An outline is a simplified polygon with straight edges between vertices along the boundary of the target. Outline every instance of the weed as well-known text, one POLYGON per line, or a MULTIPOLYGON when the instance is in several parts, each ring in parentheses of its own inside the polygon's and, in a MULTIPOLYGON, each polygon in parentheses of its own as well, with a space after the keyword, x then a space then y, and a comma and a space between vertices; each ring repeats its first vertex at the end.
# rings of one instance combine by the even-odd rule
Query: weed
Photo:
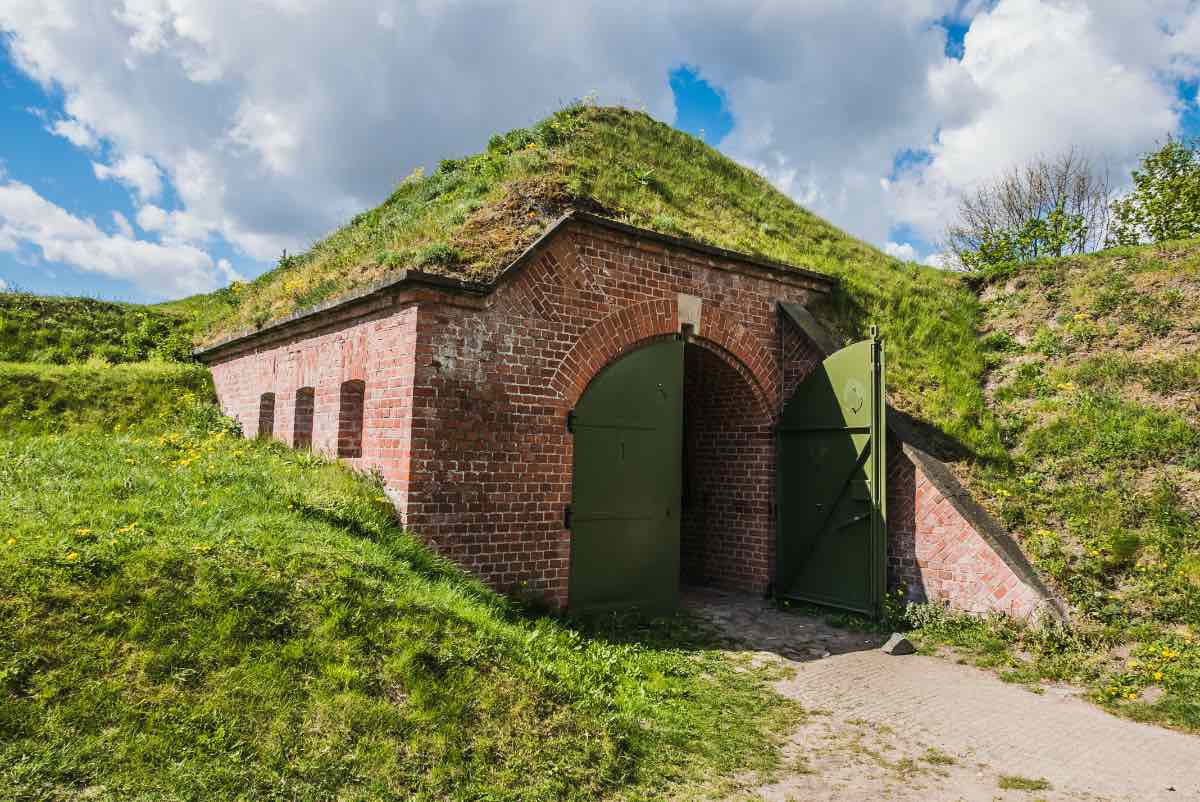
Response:
POLYGON ((954 765, 958 762, 956 758, 934 747, 929 747, 921 757, 922 760, 933 765, 944 766, 954 765))
POLYGON ((1043 778, 1033 779, 1024 777, 1017 775, 1002 775, 998 781, 998 787, 1005 790, 1038 791, 1051 789, 1051 784, 1043 778))

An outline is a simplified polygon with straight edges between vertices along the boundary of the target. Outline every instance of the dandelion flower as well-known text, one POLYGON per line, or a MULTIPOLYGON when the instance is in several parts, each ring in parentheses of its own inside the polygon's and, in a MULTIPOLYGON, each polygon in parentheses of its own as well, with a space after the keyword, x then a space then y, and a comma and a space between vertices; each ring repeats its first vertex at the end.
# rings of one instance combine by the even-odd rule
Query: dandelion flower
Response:
POLYGON ((78 558, 78 552, 71 552, 66 555, 66 559, 69 561, 76 561, 78 558))
POLYGON ((1156 681, 1161 681, 1164 676, 1162 671, 1156 671, 1153 676, 1156 681))
POLYGON ((11 546, 16 544, 16 542, 15 538, 11 537, 10 537, 6 540, 7 545, 11 546))
POLYGON ((1136 700, 1137 698, 1137 694, 1133 692, 1131 692, 1127 694, 1127 699, 1131 700, 1136 700))

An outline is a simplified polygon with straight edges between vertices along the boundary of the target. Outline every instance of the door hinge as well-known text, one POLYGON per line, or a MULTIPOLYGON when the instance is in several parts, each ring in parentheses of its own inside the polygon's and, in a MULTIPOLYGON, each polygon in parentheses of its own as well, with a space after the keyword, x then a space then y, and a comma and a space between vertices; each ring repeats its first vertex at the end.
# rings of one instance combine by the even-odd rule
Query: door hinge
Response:
POLYGON ((567 412, 566 419, 566 428, 569 433, 574 433, 574 429, 576 417, 576 412, 574 407, 567 412))
POLYGON ((565 505, 563 517, 563 528, 569 531, 572 527, 572 509, 571 505, 565 505))

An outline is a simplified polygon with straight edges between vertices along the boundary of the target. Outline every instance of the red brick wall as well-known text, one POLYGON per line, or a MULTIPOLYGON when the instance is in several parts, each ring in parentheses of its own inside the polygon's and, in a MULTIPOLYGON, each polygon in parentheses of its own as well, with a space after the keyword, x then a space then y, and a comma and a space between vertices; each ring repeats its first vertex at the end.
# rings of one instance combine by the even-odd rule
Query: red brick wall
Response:
POLYGON ((995 550, 963 517, 904 452, 901 444, 894 441, 888 445, 888 569, 889 587, 906 586, 909 601, 945 603, 953 609, 976 613, 997 611, 1025 619, 1044 606, 1044 597, 1021 579, 995 550))
POLYGON ((343 383, 354 379, 365 382, 361 457, 345 460, 353 467, 364 470, 377 469, 385 477, 389 493, 403 514, 407 505, 408 465, 417 307, 412 305, 402 308, 392 307, 345 323, 313 327, 286 339, 270 342, 224 356, 210 366, 222 408, 241 422, 245 435, 252 436, 258 431, 259 401, 263 393, 275 393, 273 436, 293 445, 305 446, 304 438, 295 443, 299 410, 299 431, 304 433, 306 420, 311 421, 311 448, 330 455, 337 455, 343 383), (297 393, 303 388, 312 388, 311 400, 302 396, 297 405, 297 393))
POLYGON ((684 502, 681 529, 681 580, 685 583, 765 593, 772 578, 774 547, 774 518, 771 505, 774 493, 774 442, 770 415, 742 375, 716 351, 689 343, 685 349, 684 394, 684 502))
MULTIPOLYGON (((778 315, 778 301, 808 303, 815 293, 806 278, 779 278, 768 271, 574 221, 482 299, 433 291, 374 301, 369 309, 335 310, 300 322, 286 338, 271 334, 229 351, 211 365, 222 407, 240 420, 248 437, 258 432, 261 397, 274 393, 273 436, 329 454, 353 453, 361 418, 361 455, 345 459, 354 468, 379 470, 404 521, 446 554, 503 591, 523 585, 559 604, 567 602, 570 534, 562 525, 563 509, 571 500, 572 443, 564 418, 596 373, 613 359, 656 338, 675 335, 685 321, 696 328, 686 352, 688 502, 681 530, 683 579, 749 591, 764 591, 773 573, 773 422, 783 401, 822 359, 812 343, 778 315), (362 394, 343 395, 347 382, 362 382, 362 394)), ((999 609, 1023 616, 1038 606, 1039 595, 1019 578, 893 442, 889 455, 889 579, 907 585, 911 598, 944 601, 968 611, 999 609)))
MULTIPOLYGON (((482 310, 446 305, 422 306, 418 330, 408 524, 444 552, 502 590, 525 584, 559 604, 566 603, 571 536, 562 526, 563 509, 571 500, 572 443, 564 418, 600 367, 655 337, 679 332, 679 293, 698 297, 703 302, 696 340, 721 356, 761 409, 776 410, 780 375, 778 300, 807 303, 814 295, 801 278, 778 280, 767 272, 739 265, 737 273, 715 258, 576 223, 549 242, 520 272, 499 284, 482 310)), ((750 590, 763 589, 763 547, 773 539, 771 515, 737 514, 735 496, 727 519, 743 529, 727 533, 757 562, 739 574, 726 574, 722 581, 750 590)), ((769 491, 773 481, 770 463, 758 453, 746 459, 747 482, 769 491)), ((745 502, 766 505, 761 497, 745 502)))

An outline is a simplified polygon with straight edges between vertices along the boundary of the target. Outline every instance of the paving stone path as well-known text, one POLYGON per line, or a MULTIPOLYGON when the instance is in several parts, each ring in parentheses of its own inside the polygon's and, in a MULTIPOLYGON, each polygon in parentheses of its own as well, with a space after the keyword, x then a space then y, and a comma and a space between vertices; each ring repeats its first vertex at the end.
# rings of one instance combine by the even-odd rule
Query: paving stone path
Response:
POLYGON ((787 738, 784 769, 770 778, 747 778, 732 799, 795 800, 895 799, 900 800, 1200 800, 1200 737, 1120 719, 1076 696, 1077 690, 1047 685, 1041 694, 1001 681, 985 671, 936 657, 887 655, 878 649, 884 638, 830 628, 822 620, 778 610, 757 599, 709 591, 688 591, 684 604, 749 649, 779 657, 796 670, 777 686, 780 693, 798 701, 811 715, 787 738), (1009 785, 1030 781, 1044 788, 1003 788, 1001 780, 1007 776, 1009 785))

